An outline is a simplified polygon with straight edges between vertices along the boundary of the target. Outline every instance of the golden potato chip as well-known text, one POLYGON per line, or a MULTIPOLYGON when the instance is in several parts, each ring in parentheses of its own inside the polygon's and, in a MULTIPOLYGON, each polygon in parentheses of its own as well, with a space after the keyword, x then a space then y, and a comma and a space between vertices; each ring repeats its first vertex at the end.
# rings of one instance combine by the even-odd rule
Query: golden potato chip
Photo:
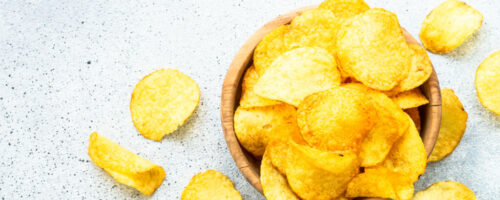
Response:
POLYGON ((432 162, 433 161, 437 161, 442 159, 452 152, 456 147, 459 143, 464 133, 466 128, 466 124, 468 116, 457 96, 455 94, 453 90, 449 89, 441 89, 442 105, 442 113, 441 124, 439 133, 438 138, 435 145, 433 150, 428 160, 432 162))
POLYGON ((326 0, 319 5, 319 8, 331 10, 334 13, 336 17, 347 18, 349 18, 364 12, 370 9, 370 7, 362 0, 326 0))
POLYGON ((404 37, 396 15, 386 10, 385 9, 371 9, 350 19, 342 26, 337 35, 337 46, 338 56, 342 69, 359 81, 371 88, 384 91, 390 90, 396 86, 399 82, 407 77, 410 66, 410 57, 411 51, 406 42, 404 37))
POLYGON ((482 23, 483 17, 480 12, 461 1, 455 0, 446 0, 437 7, 432 10, 423 21, 419 36, 425 48, 434 53, 446 53, 454 49, 462 44, 475 32, 479 29, 482 23))
POLYGON ((234 127, 236 135, 241 145, 256 157, 262 156, 267 145, 271 140, 287 138, 294 134, 300 134, 296 119, 296 111, 294 107, 283 103, 282 104, 264 107, 246 108, 237 107, 234 117, 234 127))
POLYGON ((200 100, 200 90, 197 84, 191 78, 177 70, 173 69, 162 69, 153 72, 145 77, 135 86, 130 103, 130 109, 133 123, 139 132, 146 138, 157 141, 161 140, 164 136, 173 132, 189 118, 196 108, 200 100))
POLYGON ((421 130, 421 119, 420 114, 418 108, 409 108, 404 110, 412 119, 419 133, 421 130))
POLYGON ((269 152, 266 150, 262 159, 261 164, 260 178, 263 190, 264 196, 269 200, 299 200, 299 199, 290 187, 285 176, 281 173, 280 173, 278 169, 274 167, 269 156, 269 152))
POLYGON ((230 179, 220 172, 215 170, 208 170, 204 172, 196 174, 191 180, 182 193, 181 200, 211 200, 215 199, 234 200, 242 200, 240 193, 234 188, 233 184, 230 179))
POLYGON ((165 177, 165 172, 163 168, 133 153, 108 139, 100 135, 96 132, 94 132, 90 135, 88 153, 92 161, 98 166, 107 172, 118 182, 134 188, 146 195, 152 195, 155 191, 162 183, 165 177))
POLYGON ((489 56, 481 63, 476 72, 475 83, 477 94, 479 99, 483 106, 500 116, 500 55, 500 51, 497 51, 489 56))
POLYGON ((322 9, 313 9, 305 11, 299 16, 295 17, 291 23, 289 31, 285 34, 284 39, 285 45, 287 49, 293 49, 301 47, 319 47, 327 50, 334 56, 336 55, 335 44, 339 21, 330 10, 322 9))
POLYGON ((477 199, 473 191, 472 191, 464 185, 460 183, 452 181, 440 181, 442 182, 437 182, 432 185, 426 189, 417 193, 412 200, 477 200, 477 199))
POLYGON ((342 87, 333 88, 329 90, 316 93, 309 96, 299 105, 297 113, 297 119, 303 138, 311 145, 322 150, 328 150, 332 151, 341 150, 351 150, 358 151, 362 141, 365 136, 372 128, 376 120, 376 112, 369 98, 365 92, 354 88, 342 87))
POLYGON ((303 145, 296 144, 295 142, 290 142, 290 147, 287 159, 286 175, 290 186, 295 193, 301 198, 305 200, 330 200, 341 196, 345 191, 348 183, 359 171, 359 162, 356 154, 351 152, 332 152, 322 151, 303 145))
POLYGON ((412 181, 403 175, 399 173, 383 168, 379 168, 375 169, 368 169, 363 173, 359 174, 351 180, 348 185, 346 195, 348 197, 370 197, 389 198, 397 200, 410 200, 413 195, 414 189, 412 181))
POLYGON ((337 65, 334 57, 325 50, 317 47, 302 47, 287 52, 277 58, 263 76, 261 76, 254 88, 257 95, 271 99, 283 101, 296 107, 305 97, 313 93, 329 89, 340 85, 341 80, 337 65))
POLYGON ((286 164, 287 160, 286 160, 289 148, 289 140, 276 140, 269 142, 269 143, 266 148, 266 150, 268 158, 272 164, 280 173, 285 174, 286 174, 286 164))
POLYGON ((420 89, 421 88, 415 88, 415 89, 397 94, 396 96, 391 97, 392 100, 403 109, 416 108, 418 107, 429 103, 429 101, 422 93, 420 89))
POLYGON ((263 75, 266 69, 270 67, 273 61, 283 53, 286 51, 284 43, 284 35, 288 30, 289 25, 283 25, 274 30, 264 37, 260 43, 257 46, 254 51, 253 58, 253 62, 255 66, 255 69, 259 75, 263 75))
POLYGON ((411 66, 409 70, 408 76, 399 83, 396 87, 400 91, 408 91, 418 87, 428 80, 433 70, 431 62, 429 57, 427 53, 424 48, 417 44, 409 44, 411 51, 411 66))
POLYGON ((242 87, 242 92, 239 106, 243 108, 249 108, 254 107, 267 106, 281 104, 281 102, 273 100, 258 96, 254 91, 254 86, 258 80, 259 79, 259 75, 258 74, 255 70, 254 66, 251 66, 246 72, 243 78, 242 87))

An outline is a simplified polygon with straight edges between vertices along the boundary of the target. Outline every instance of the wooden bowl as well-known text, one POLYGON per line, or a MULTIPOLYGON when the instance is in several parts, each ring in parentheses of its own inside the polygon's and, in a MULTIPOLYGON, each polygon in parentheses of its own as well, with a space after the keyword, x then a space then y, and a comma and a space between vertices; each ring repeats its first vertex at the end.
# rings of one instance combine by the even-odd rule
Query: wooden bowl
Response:
MULTIPOLYGON (((266 24, 250 37, 236 55, 227 73, 222 87, 221 106, 221 120, 225 138, 229 149, 236 164, 241 172, 250 183, 262 194, 262 188, 260 180, 260 161, 256 159, 241 146, 238 141, 234 131, 233 116, 239 102, 241 91, 241 80, 245 71, 252 63, 252 58, 254 49, 264 36, 273 30, 282 25, 290 23, 292 19, 304 11, 318 6, 308 6, 280 16, 266 24)), ((432 150, 437 139, 440 126, 441 116, 441 99, 439 83, 435 71, 433 71, 428 81, 423 84, 421 88, 425 96, 429 99, 430 103, 425 106, 420 107, 422 123, 421 136, 428 156, 432 150)), ((419 43, 407 31, 403 29, 404 35, 408 43, 419 43)))

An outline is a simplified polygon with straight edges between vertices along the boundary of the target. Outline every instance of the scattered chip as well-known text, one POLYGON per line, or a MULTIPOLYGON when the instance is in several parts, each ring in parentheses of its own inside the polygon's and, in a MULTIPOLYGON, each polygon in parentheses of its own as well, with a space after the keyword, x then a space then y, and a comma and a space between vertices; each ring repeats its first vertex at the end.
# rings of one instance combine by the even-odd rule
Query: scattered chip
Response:
POLYGON ((345 18, 349 18, 364 12, 370 9, 370 7, 362 0, 326 0, 319 5, 319 8, 323 9, 327 9, 333 12, 337 18, 338 17, 345 18))
POLYGON ((230 179, 220 172, 213 170, 208 170, 204 172, 196 174, 185 188, 181 196, 181 200, 211 200, 215 199, 234 200, 242 200, 240 193, 234 188, 233 184, 230 179))
POLYGON ((475 84, 478 97, 483 106, 500 116, 500 55, 500 51, 497 51, 486 58, 481 64, 476 71, 475 84))
POLYGON ((90 135, 88 153, 92 161, 98 166, 107 172, 118 182, 134 188, 146 195, 152 195, 155 191, 162 183, 165 177, 165 172, 163 168, 133 153, 108 139, 95 132, 90 135))
POLYGON ((369 197, 390 198, 396 200, 409 200, 412 198, 414 191, 413 182, 402 174, 383 168, 378 168, 376 169, 368 169, 363 173, 359 174, 349 182, 347 189, 346 196, 349 197, 369 197))
POLYGON ((238 107, 235 113, 234 120, 234 127, 236 135, 241 145, 255 156, 258 157, 262 156, 268 143, 275 139, 279 139, 288 138, 295 134, 300 134, 297 124, 296 117, 296 111, 294 107, 283 103, 282 104, 264 107, 246 108, 238 107))
POLYGON ((424 190, 419 192, 414 196, 413 200, 477 200, 477 199, 473 191, 472 191, 464 185, 460 183, 452 181, 442 181, 436 183, 424 190))
POLYGON ((412 119, 419 133, 421 130, 421 120, 420 113, 418 109, 419 108, 409 108, 404 110, 412 119))
POLYGON ((263 76, 261 76, 254 88, 257 95, 271 99, 283 101, 296 107, 305 97, 313 93, 329 89, 340 85, 341 79, 336 63, 335 58, 323 49, 315 47, 302 47, 287 52, 277 58, 263 76))
POLYGON ((371 88, 384 91, 390 90, 396 86, 399 82, 407 77, 410 66, 410 59, 411 51, 404 37, 396 15, 383 9, 375 8, 377 9, 371 9, 350 19, 342 26, 337 35, 337 46, 338 56, 342 69, 359 81, 371 88))
POLYGON ((260 43, 259 43, 254 51, 253 58, 253 62, 255 66, 255 69, 259 75, 263 75, 266 69, 270 67, 273 61, 283 53, 286 51, 284 43, 284 35, 288 30, 288 25, 284 25, 274 30, 264 37, 260 43))
POLYGON ((408 76, 399 83, 393 90, 397 88, 398 92, 408 91, 418 87, 428 80, 433 70, 431 62, 429 57, 427 53, 424 48, 417 44, 409 44, 411 51, 411 66, 409 70, 408 76))
POLYGON ((453 90, 449 89, 441 89, 442 105, 442 115, 440 129, 437 141, 431 154, 429 157, 428 161, 438 161, 442 159, 451 153, 456 147, 459 143, 464 133, 466 128, 466 124, 468 116, 457 96, 455 94, 453 90))
POLYGON ((243 108, 259 107, 264 106, 276 105, 281 103, 281 102, 265 98, 257 95, 254 91, 254 86, 258 80, 259 76, 254 67, 252 65, 246 72, 243 78, 242 87, 242 93, 239 106, 243 108))
POLYGON ((462 44, 475 32, 479 29, 482 23, 483 17, 480 12, 461 1, 455 0, 446 0, 437 7, 433 9, 425 19, 422 25, 419 36, 425 48, 434 53, 446 53, 454 49, 462 44))
POLYGON ((130 105, 132 120, 138 131, 146 138, 157 141, 161 140, 164 136, 173 132, 189 118, 196 108, 200 100, 200 90, 197 84, 191 78, 177 70, 173 69, 162 69, 154 72, 143 78, 136 86, 132 94, 130 105))
POLYGON ((274 167, 268 154, 267 149, 262 159, 261 169, 260 173, 260 177, 264 195, 268 200, 299 200, 299 199, 290 187, 285 176, 275 167, 274 167))
POLYGON ((391 99, 403 109, 416 108, 418 107, 429 103, 429 101, 422 93, 420 89, 421 88, 415 88, 415 89, 397 94, 396 96, 391 97, 391 99))
POLYGON ((290 142, 290 147, 287 159, 287 164, 286 175, 290 186, 298 196, 305 200, 327 200, 334 199, 341 196, 345 191, 347 187, 347 183, 359 172, 359 162, 356 154, 349 152, 334 152, 322 151, 303 145, 296 144, 295 142, 290 142))

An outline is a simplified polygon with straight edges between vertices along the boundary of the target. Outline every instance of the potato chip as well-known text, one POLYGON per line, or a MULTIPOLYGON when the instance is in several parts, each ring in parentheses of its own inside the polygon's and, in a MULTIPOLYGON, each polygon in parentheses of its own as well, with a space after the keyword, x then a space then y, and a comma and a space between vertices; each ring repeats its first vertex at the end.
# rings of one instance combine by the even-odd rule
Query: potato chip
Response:
POLYGON ((241 145, 256 157, 262 156, 267 145, 271 140, 287 138, 294 134, 300 134, 297 124, 296 117, 296 111, 294 107, 283 103, 284 104, 263 107, 245 108, 238 107, 234 116, 234 127, 236 135, 241 145))
POLYGON ((349 182, 347 189, 346 196, 349 197, 370 197, 389 198, 397 200, 409 200, 412 198, 414 190, 413 184, 410 179, 399 173, 383 168, 376 169, 368 169, 363 173, 359 174, 349 182))
POLYGON ((295 142, 290 142, 290 147, 287 159, 287 164, 286 173, 289 185, 296 194, 301 198, 305 200, 330 200, 341 196, 344 192, 346 190, 347 184, 359 171, 359 162, 356 154, 351 152, 332 152, 322 151, 303 145, 296 144, 295 142))
POLYGON ((338 31, 339 20, 330 10, 322 9, 314 9, 305 11, 299 16, 295 17, 291 23, 289 31, 285 34, 284 41, 287 49, 293 49, 301 47, 319 47, 328 50, 334 57, 336 54, 335 45, 337 29, 338 31))
POLYGON ((338 56, 342 69, 359 81, 371 88, 384 91, 390 90, 396 86, 399 82, 407 77, 410 66, 410 57, 411 51, 404 37, 396 15, 386 10, 385 9, 371 9, 350 19, 342 26, 337 35, 337 46, 338 56))
POLYGON ((466 129, 466 124, 468 116, 457 96, 455 94, 453 90, 449 89, 441 89, 442 105, 442 115, 440 129, 437 141, 431 154, 428 160, 432 162, 433 161, 438 161, 442 159, 451 153, 456 147, 459 143, 466 129))
POLYGON ((261 164, 260 178, 263 190, 264 196, 269 200, 299 200, 299 199, 290 187, 285 176, 275 167, 273 165, 269 156, 269 152, 266 150, 262 159, 261 164))
POLYGON ((138 131, 146 138, 157 141, 161 140, 164 136, 173 132, 189 118, 196 108, 200 100, 200 90, 197 84, 191 78, 177 70, 173 69, 162 69, 154 72, 143 78, 136 86, 132 94, 130 105, 132 120, 138 131))
POLYGON ((263 75, 266 69, 270 67, 273 61, 283 53, 287 51, 284 44, 284 34, 288 31, 289 27, 288 25, 283 25, 274 30, 264 37, 260 43, 257 46, 254 51, 253 58, 253 62, 255 66, 255 69, 259 75, 263 75))
POLYGON ((251 66, 246 72, 243 78, 242 87, 242 92, 239 106, 243 108, 249 108, 254 107, 267 106, 281 104, 281 102, 273 100, 258 96, 254 91, 254 86, 258 80, 259 79, 259 75, 258 74, 253 66, 251 66))
POLYGON ((313 93, 329 89, 340 85, 341 79, 336 63, 335 58, 323 49, 314 47, 302 47, 287 52, 277 58, 263 76, 261 76, 254 88, 257 95, 271 99, 283 101, 296 107, 305 97, 313 93))
POLYGON ((404 110, 412 119, 419 133, 421 130, 421 119, 420 114, 418 108, 409 108, 404 110))
POLYGON ((497 51, 489 56, 481 63, 476 72, 475 83, 477 94, 479 99, 483 106, 500 116, 500 55, 500 51, 497 51))
POLYGON ((364 12, 370 9, 370 7, 362 0, 326 0, 319 5, 319 8, 331 10, 334 13, 336 17, 347 18, 349 18, 364 12))
POLYGON ((155 191, 162 183, 165 177, 165 172, 163 168, 133 153, 108 139, 100 135, 96 132, 94 132, 90 135, 88 153, 92 161, 98 166, 107 172, 118 182, 134 188, 146 195, 152 195, 155 191))
POLYGON ((397 94, 396 96, 391 97, 392 100, 403 109, 416 108, 418 107, 429 103, 429 101, 422 93, 420 89, 421 88, 415 88, 415 89, 397 94))
POLYGON ((442 181, 436 183, 424 190, 419 192, 414 196, 413 200, 477 200, 477 199, 473 191, 472 191, 464 185, 460 183, 452 181, 442 181))
POLYGON ((297 113, 297 119, 303 138, 311 145, 319 149, 332 151, 341 150, 350 150, 357 151, 359 148, 365 136, 372 128, 376 120, 376 112, 374 107, 366 93, 360 90, 341 86, 342 87, 333 88, 327 91, 319 92, 309 96, 299 105, 297 113))
POLYGON ((234 200, 242 200, 240 193, 234 188, 233 184, 230 179, 220 172, 215 170, 208 170, 204 172, 196 174, 185 188, 181 196, 181 200, 211 200, 215 199, 234 200))
POLYGON ((424 48, 417 44, 409 44, 411 51, 411 66, 409 70, 408 76, 399 83, 396 87, 400 91, 408 91, 418 87, 428 80, 433 70, 431 62, 429 57, 427 53, 424 48))
POLYGON ((419 36, 425 48, 434 53, 446 53, 454 49, 462 44, 475 32, 479 29, 482 23, 483 17, 480 12, 461 1, 455 0, 446 0, 437 7, 432 10, 423 21, 419 36))

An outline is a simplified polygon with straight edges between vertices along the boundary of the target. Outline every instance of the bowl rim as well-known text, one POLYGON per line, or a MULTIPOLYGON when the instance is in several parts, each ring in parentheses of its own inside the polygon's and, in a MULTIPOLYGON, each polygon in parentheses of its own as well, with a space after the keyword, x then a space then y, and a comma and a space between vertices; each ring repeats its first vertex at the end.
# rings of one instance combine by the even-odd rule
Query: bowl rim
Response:
MULTIPOLYGON (((292 19, 307 10, 317 8, 317 6, 307 6, 292 11, 283 15, 281 15, 267 23, 255 32, 243 45, 235 56, 226 74, 223 84, 222 89, 220 110, 221 112, 221 122, 225 139, 229 150, 239 170, 251 185, 263 195, 262 187, 260 181, 260 167, 253 164, 259 162, 240 145, 234 131, 234 113, 238 105, 239 93, 241 89, 241 80, 244 73, 251 63, 254 50, 263 37, 276 28, 282 25, 290 23, 292 19)), ((429 104, 419 108, 421 114, 422 128, 420 133, 427 155, 429 156, 436 142, 439 131, 441 118, 441 98, 439 82, 433 66, 433 71, 429 79, 420 87, 425 96, 429 99, 429 104)), ((419 44, 417 40, 402 27, 404 36, 408 43, 419 44)))

